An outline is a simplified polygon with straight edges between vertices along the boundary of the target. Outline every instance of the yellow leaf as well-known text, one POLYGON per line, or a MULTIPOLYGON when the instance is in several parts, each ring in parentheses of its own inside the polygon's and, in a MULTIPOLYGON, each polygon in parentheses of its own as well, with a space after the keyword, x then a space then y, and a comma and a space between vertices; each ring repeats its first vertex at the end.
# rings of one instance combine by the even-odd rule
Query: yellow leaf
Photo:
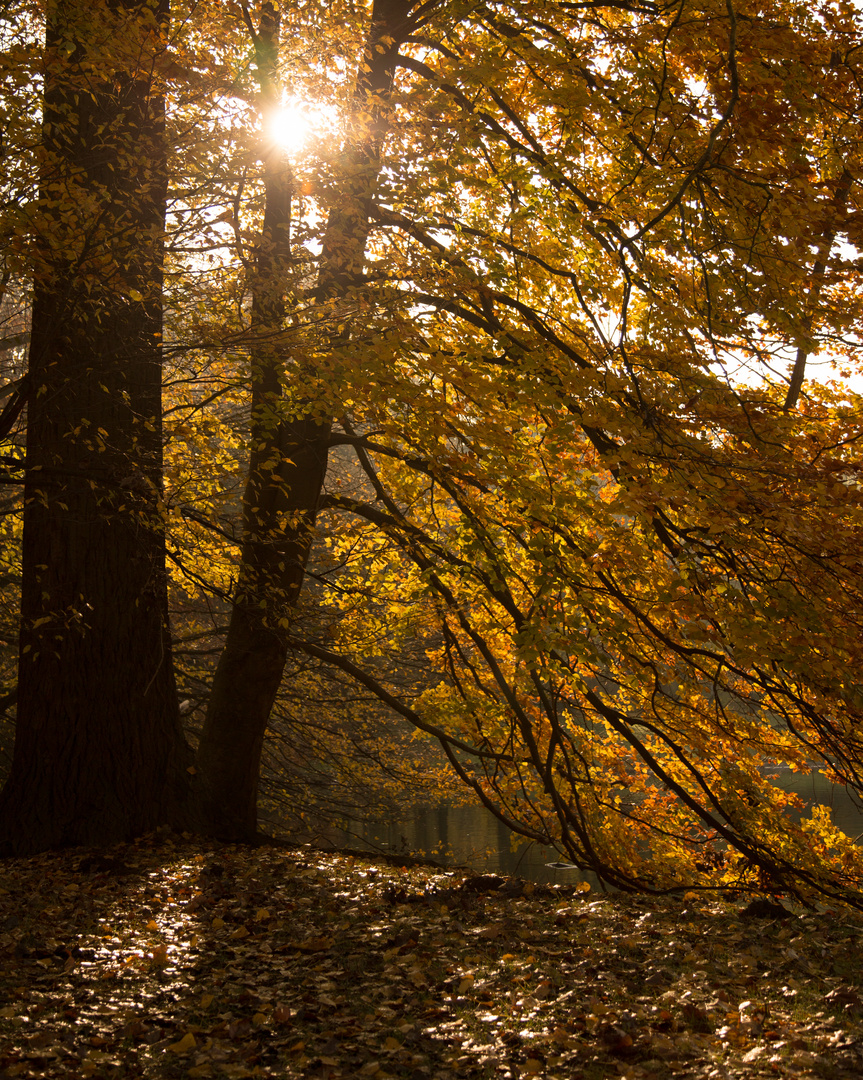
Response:
POLYGON ((226 925, 225 921, 218 917, 213 919, 211 926, 217 930, 222 928, 226 925))
POLYGON ((169 962, 167 951, 167 945, 163 943, 153 949, 151 956, 151 965, 158 967, 165 967, 169 962))
POLYGON ((153 931, 158 931, 158 925, 155 920, 151 919, 147 923, 147 929, 153 931))
POLYGON ((189 1032, 177 1042, 167 1046, 167 1050, 175 1054, 184 1054, 188 1053, 196 1047, 196 1041, 193 1033, 189 1032))
POLYGON ((209 1008, 212 1004, 214 1000, 214 995, 210 993, 205 993, 201 999, 201 1007, 205 1009, 209 1008))
POLYGON ((244 925, 237 928, 229 937, 233 940, 238 940, 244 938, 249 935, 249 930, 244 925))
POLYGON ((542 1070, 542 1064, 538 1059, 528 1058, 524 1065, 524 1071, 531 1075, 538 1075, 542 1070))
POLYGON ((384 1050, 393 1051, 400 1049, 401 1043, 393 1037, 388 1037, 385 1041, 383 1045, 384 1050))
POLYGON ((255 920, 259 922, 268 921, 272 917, 267 908, 262 908, 257 911, 255 916, 255 920))
POLYGON ((466 993, 474 984, 475 980, 473 974, 468 974, 461 979, 458 988, 458 992, 460 995, 466 993))

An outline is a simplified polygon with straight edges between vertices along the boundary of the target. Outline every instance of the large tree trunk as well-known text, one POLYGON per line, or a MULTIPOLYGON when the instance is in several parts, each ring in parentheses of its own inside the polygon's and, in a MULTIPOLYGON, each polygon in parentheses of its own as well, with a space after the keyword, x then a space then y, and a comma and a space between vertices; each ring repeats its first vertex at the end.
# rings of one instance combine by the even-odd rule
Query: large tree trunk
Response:
MULTIPOLYGON (((215 676, 196 761, 195 814, 199 828, 227 839, 251 839, 257 830, 257 791, 263 737, 282 677, 287 653, 287 626, 301 590, 326 470, 331 420, 312 399, 303 408, 286 415, 285 393, 287 349, 278 343, 286 313, 283 298, 290 265, 290 180, 286 164, 275 155, 265 161, 266 198, 264 224, 254 282, 251 361, 253 386, 250 466, 244 501, 242 564, 226 641, 215 676)), ((354 95, 358 123, 348 155, 341 204, 329 214, 317 289, 322 301, 336 302, 360 285, 373 196, 378 177, 380 144, 386 123, 384 107, 391 88, 400 43, 407 31, 413 0, 375 0, 370 27, 354 95)), ((264 3, 259 31, 254 34, 263 108, 277 108, 281 100, 278 75, 279 21, 277 5, 264 3)), ((299 385, 315 383, 319 373, 294 362, 290 376, 299 385)), ((345 330, 331 348, 343 348, 347 339, 345 330)))
POLYGON ((170 819, 185 779, 184 750, 171 660, 161 512, 161 298, 166 171, 164 100, 153 74, 163 52, 168 0, 61 0, 49 7, 39 231, 36 253, 28 409, 18 716, 12 772, 0 799, 0 849, 17 854, 69 844, 103 844, 127 839, 170 819))

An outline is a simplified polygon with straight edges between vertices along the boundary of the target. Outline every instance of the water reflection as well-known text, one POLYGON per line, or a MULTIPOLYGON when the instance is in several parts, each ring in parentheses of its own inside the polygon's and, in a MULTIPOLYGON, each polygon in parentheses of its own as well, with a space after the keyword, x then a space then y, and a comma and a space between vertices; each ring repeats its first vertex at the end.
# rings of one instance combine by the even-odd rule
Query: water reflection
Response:
MULTIPOLYGON (((389 853, 422 854, 441 863, 470 866, 481 871, 521 877, 543 883, 575 884, 585 880, 595 888, 600 887, 594 874, 547 865, 562 859, 556 850, 518 840, 512 845, 513 835, 507 827, 481 806, 417 806, 411 815, 401 820, 369 821, 330 835, 330 839, 339 846, 359 846, 389 853)), ((832 807, 834 823, 850 836, 860 839, 863 834, 863 812, 845 788, 831 784, 822 774, 802 775, 789 772, 783 776, 781 786, 800 795, 808 803, 817 802, 832 807)))
POLYGON ((849 836, 860 842, 863 837, 863 811, 858 800, 844 787, 830 783, 821 773, 806 775, 788 773, 779 783, 784 790, 796 792, 807 804, 818 803, 831 807, 833 823, 849 836))
POLYGON ((334 840, 339 844, 356 844, 389 853, 416 853, 449 865, 465 865, 481 871, 549 883, 575 883, 586 880, 597 886, 596 876, 578 871, 547 867, 547 863, 559 860, 561 855, 553 849, 522 841, 512 846, 513 833, 482 806, 441 807, 417 806, 410 817, 398 821, 364 822, 334 840))

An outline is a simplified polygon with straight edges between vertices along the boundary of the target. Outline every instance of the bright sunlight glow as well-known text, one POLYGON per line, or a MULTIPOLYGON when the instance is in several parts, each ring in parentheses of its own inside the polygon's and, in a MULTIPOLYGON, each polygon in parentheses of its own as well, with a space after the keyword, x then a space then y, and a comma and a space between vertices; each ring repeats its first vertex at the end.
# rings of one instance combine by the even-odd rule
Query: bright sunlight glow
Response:
POLYGON ((288 102, 270 117, 267 126, 270 137, 290 155, 295 155, 302 150, 313 129, 314 119, 310 110, 298 102, 288 102))
POLYGON ((339 111, 334 105, 316 101, 310 101, 295 97, 286 97, 281 107, 269 116, 265 126, 268 137, 291 157, 295 157, 312 149, 312 144, 335 136, 340 127, 339 111))

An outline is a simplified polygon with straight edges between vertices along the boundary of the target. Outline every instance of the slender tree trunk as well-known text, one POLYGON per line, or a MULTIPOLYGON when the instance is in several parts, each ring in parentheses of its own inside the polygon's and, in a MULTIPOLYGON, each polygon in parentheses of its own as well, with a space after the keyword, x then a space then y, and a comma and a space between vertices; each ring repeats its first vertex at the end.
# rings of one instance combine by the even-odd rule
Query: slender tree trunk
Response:
POLYGON ((28 408, 18 717, 11 775, 0 799, 0 851, 21 853, 70 844, 103 844, 127 839, 168 820, 179 801, 185 776, 184 745, 179 721, 168 631, 164 544, 161 514, 161 298, 166 168, 163 97, 153 75, 163 52, 168 0, 58 0, 48 8, 39 237, 36 252, 28 408))
POLYGON ((814 315, 817 308, 832 247, 834 243, 837 229, 836 222, 843 213, 854 181, 853 177, 846 166, 837 182, 830 208, 837 217, 826 225, 819 242, 816 258, 812 269, 806 304, 807 310, 802 328, 804 339, 798 345, 789 382, 789 386, 783 408, 786 412, 795 408, 799 399, 805 377, 807 360, 813 349, 812 343, 808 340, 812 332, 814 315))
MULTIPOLYGON (((331 420, 312 399, 289 415, 285 391, 286 378, 314 384, 319 375, 295 361, 288 377, 286 349, 278 344, 286 313, 282 298, 290 269, 290 178, 285 164, 272 157, 265 162, 266 199, 264 225, 254 281, 252 324, 252 417, 250 467, 244 501, 242 564, 226 641, 215 676, 196 761, 195 814, 199 828, 228 839, 252 838, 257 830, 257 790, 263 739, 287 657, 286 629, 301 590, 326 471, 331 420)), ((317 290, 322 300, 336 303, 361 284, 371 202, 378 177, 380 144, 386 121, 383 107, 391 89, 399 42, 403 40, 413 3, 403 0, 375 0, 368 37, 354 95, 357 115, 366 116, 352 140, 340 206, 329 214, 317 290)), ((265 109, 279 107, 279 7, 265 2, 255 39, 258 73, 265 109)), ((347 343, 345 334, 330 343, 333 350, 347 343)))

